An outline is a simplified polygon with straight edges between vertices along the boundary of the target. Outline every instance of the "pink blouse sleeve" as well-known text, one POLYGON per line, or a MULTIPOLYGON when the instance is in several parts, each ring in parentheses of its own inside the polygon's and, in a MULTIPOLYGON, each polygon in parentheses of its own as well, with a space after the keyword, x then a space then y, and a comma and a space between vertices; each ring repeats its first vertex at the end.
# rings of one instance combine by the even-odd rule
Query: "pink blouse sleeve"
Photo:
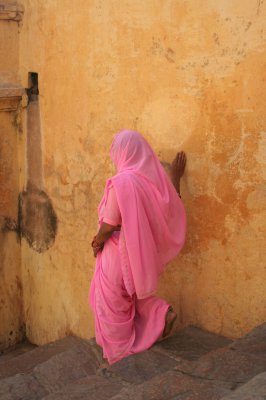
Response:
POLYGON ((108 191, 108 196, 104 211, 103 222, 107 223, 111 225, 116 226, 121 224, 121 216, 118 204, 116 195, 115 190, 112 186, 108 191))

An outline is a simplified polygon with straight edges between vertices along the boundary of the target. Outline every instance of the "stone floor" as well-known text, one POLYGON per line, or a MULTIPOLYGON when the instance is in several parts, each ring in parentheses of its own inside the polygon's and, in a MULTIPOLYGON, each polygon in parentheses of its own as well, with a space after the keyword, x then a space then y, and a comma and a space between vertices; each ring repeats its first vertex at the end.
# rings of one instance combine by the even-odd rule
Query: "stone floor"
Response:
POLYGON ((154 346, 148 351, 129 357, 115 364, 109 369, 99 369, 99 365, 103 362, 100 349, 93 340, 85 340, 70 336, 58 341, 38 347, 26 343, 18 345, 15 349, 0 355, 0 400, 86 400, 132 400, 214 400, 218 399, 229 400, 266 400, 266 323, 251 332, 246 336, 233 342, 225 338, 202 331, 194 327, 189 327, 179 332, 173 337, 154 346))

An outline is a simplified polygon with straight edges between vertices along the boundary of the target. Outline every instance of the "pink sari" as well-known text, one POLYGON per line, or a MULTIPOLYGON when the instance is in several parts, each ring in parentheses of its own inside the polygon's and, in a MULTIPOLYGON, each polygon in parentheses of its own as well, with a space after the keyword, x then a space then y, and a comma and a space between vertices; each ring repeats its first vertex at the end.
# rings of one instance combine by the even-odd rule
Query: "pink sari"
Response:
POLYGON ((108 195, 111 188, 115 191, 117 202, 121 216, 122 224, 121 231, 113 233, 112 237, 106 242, 103 251, 96 256, 96 268, 90 290, 90 303, 95 314, 96 336, 96 341, 103 349, 103 354, 110 364, 115 362, 128 355, 148 349, 162 334, 165 324, 165 318, 169 305, 163 300, 155 296, 158 284, 159 276, 168 262, 178 254, 184 244, 186 225, 185 211, 179 196, 152 149, 142 136, 136 132, 124 130, 115 136, 111 148, 111 157, 117 169, 117 174, 107 181, 104 195, 99 207, 99 225, 104 221, 104 212, 108 199, 108 195))

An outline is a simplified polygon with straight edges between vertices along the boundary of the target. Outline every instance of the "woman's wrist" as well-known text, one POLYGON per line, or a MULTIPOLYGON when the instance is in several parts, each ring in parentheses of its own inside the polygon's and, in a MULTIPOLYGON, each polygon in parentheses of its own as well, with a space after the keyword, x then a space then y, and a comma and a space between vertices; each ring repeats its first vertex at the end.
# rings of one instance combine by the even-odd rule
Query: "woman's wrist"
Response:
POLYGON ((177 193, 180 198, 181 198, 180 189, 180 178, 178 177, 174 177, 176 178, 172 178, 172 181, 177 193))
POLYGON ((110 238, 114 231, 122 229, 116 226, 112 226, 112 225, 106 223, 102 223, 102 224, 97 234, 94 238, 91 244, 92 247, 96 249, 102 249, 104 245, 105 241, 106 241, 110 238))

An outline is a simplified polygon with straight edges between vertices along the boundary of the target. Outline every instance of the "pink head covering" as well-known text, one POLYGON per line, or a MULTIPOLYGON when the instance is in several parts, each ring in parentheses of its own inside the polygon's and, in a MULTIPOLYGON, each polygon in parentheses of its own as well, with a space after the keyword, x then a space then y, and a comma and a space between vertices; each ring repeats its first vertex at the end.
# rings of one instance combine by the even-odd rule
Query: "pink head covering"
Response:
POLYGON ((110 155, 116 167, 118 172, 131 171, 136 172, 150 180, 156 185, 159 185, 160 189, 165 189, 160 185, 164 183, 163 176, 165 173, 158 159, 155 155, 152 149, 142 135, 135 131, 123 130, 115 136, 111 146, 110 155))
POLYGON ((99 214, 102 215, 110 186, 114 187, 122 219, 122 227, 120 235, 120 252, 122 269, 125 286, 130 295, 136 294, 138 298, 144 298, 154 294, 157 288, 159 274, 163 271, 166 263, 176 256, 184 244, 186 227, 186 220, 184 207, 175 189, 157 157, 147 142, 138 132, 124 130, 116 135, 111 146, 110 155, 117 169, 117 174, 107 181, 104 197, 99 207, 99 214))

